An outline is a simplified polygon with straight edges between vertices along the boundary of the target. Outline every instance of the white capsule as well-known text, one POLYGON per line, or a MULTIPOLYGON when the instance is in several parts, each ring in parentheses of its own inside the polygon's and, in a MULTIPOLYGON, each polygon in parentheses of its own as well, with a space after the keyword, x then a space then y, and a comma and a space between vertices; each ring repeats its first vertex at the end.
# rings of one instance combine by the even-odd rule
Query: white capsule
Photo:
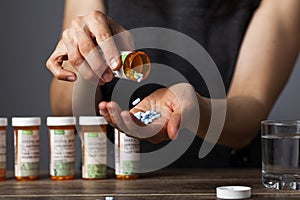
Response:
POLYGON ((140 98, 138 98, 132 102, 132 105, 135 106, 141 101, 140 98))

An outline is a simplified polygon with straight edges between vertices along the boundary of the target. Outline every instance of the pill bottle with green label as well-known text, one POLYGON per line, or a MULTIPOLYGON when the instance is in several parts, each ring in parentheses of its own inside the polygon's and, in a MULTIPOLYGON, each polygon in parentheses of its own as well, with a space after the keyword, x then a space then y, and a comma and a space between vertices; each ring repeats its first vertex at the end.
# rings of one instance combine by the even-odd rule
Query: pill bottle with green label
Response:
MULTIPOLYGON (((122 64, 120 69, 118 70, 113 70, 112 72, 116 78, 126 79, 138 82, 140 82, 148 77, 150 73, 151 67, 150 63, 150 59, 147 54, 141 51, 120 51, 121 63, 122 64)), ((99 47, 98 50, 101 56, 105 59, 102 51, 99 47)))
POLYGON ((6 178, 6 134, 7 118, 0 118, 0 181, 4 181, 6 178))
POLYGON ((41 124, 41 117, 12 117, 12 125, 14 128, 14 136, 15 158, 15 176, 17 180, 37 180, 39 177, 39 128, 41 124))
POLYGON ((102 117, 98 116, 81 116, 79 119, 79 125, 81 126, 82 156, 82 179, 88 180, 105 179, 107 176, 107 166, 106 168, 107 160, 107 124, 106 120, 102 117))
POLYGON ((53 180, 67 180, 74 179, 75 175, 75 150, 74 145, 75 133, 76 117, 47 117, 47 126, 49 127, 50 149, 50 178, 53 180))
POLYGON ((140 154, 140 141, 137 139, 128 136, 124 133, 120 131, 117 129, 115 129, 115 139, 114 137, 115 145, 115 174, 117 179, 125 180, 130 179, 136 179, 140 177, 137 173, 139 168, 140 157, 139 152, 140 154))

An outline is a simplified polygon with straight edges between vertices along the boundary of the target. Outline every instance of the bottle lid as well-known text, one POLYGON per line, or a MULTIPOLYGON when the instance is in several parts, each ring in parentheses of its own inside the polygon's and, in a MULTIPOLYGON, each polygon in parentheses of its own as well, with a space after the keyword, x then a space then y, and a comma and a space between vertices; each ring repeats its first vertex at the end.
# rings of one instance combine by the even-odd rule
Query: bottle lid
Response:
POLYGON ((82 125, 104 125, 108 124, 106 120, 105 121, 104 117, 98 116, 83 116, 79 117, 79 124, 82 125))
POLYGON ((0 118, 0 126, 7 126, 8 122, 7 123, 7 118, 0 118))
POLYGON ((251 196, 251 188, 246 186, 223 186, 221 187, 217 187, 216 190, 216 194, 217 198, 224 199, 243 199, 250 198, 251 196))
POLYGON ((69 117, 47 117, 47 126, 65 126, 76 125, 76 117, 71 117, 71 116, 69 117))
POLYGON ((13 117, 12 120, 12 126, 18 127, 27 126, 40 126, 41 124, 41 118, 39 117, 13 117))

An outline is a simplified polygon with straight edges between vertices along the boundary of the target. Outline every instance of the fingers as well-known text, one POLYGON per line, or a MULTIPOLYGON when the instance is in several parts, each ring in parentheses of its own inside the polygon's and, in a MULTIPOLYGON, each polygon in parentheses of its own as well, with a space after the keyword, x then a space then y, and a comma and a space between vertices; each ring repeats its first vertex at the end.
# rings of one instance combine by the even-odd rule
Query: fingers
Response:
POLYGON ((98 11, 95 11, 88 15, 83 17, 78 17, 73 20, 70 28, 64 31, 62 38, 57 47, 57 48, 48 60, 46 64, 48 69, 53 73, 55 77, 61 80, 76 81, 76 74, 70 71, 62 69, 61 65, 64 60, 68 59, 70 63, 85 79, 99 83, 109 82, 113 79, 113 75, 111 69, 115 70, 121 68, 121 61, 118 49, 113 39, 111 30, 116 31, 123 31, 122 27, 113 22, 112 20, 107 18, 105 15, 98 11), (104 55, 104 61, 97 48, 96 41, 98 43, 104 55))
POLYGON ((67 54, 65 50, 60 47, 63 44, 59 43, 56 49, 50 57, 46 63, 46 66, 51 72, 58 80, 70 81, 72 82, 76 80, 77 78, 76 74, 74 72, 67 70, 62 67, 62 64, 64 60, 67 60, 67 54))
POLYGON ((99 12, 92 12, 89 16, 90 21, 87 21, 87 26, 88 24, 89 29, 94 36, 104 55, 106 62, 112 70, 118 70, 121 66, 121 61, 119 53, 119 51, 112 37, 112 33, 109 26, 111 23, 109 18, 108 18, 103 14, 99 12))
POLYGON ((167 125, 167 129, 168 137, 172 140, 176 139, 176 137, 177 137, 180 125, 181 118, 181 114, 176 112, 173 112, 171 115, 167 125))
POLYGON ((79 17, 72 21, 72 27, 63 33, 63 39, 64 43, 67 48, 68 52, 68 57, 71 64, 85 79, 97 83, 101 78, 103 82, 108 82, 112 80, 113 76, 111 71, 106 69, 107 67, 100 55, 96 47, 96 45, 91 37, 90 31, 86 25, 86 19, 82 17, 79 17))
POLYGON ((121 130, 125 133, 133 137, 141 139, 145 139, 153 143, 158 143, 164 140, 169 140, 168 136, 164 130, 163 132, 166 122, 166 120, 162 119, 155 123, 148 125, 143 124, 143 123, 136 118, 133 114, 128 111, 121 111, 121 110, 118 105, 114 102, 101 102, 99 105, 99 109, 100 113, 106 120, 109 123, 115 127, 121 130))
POLYGON ((115 127, 120 129, 124 131, 125 132, 124 130, 126 130, 126 125, 125 127, 124 122, 121 116, 121 112, 122 112, 121 108, 119 107, 117 103, 113 102, 108 102, 110 103, 105 102, 101 102, 99 105, 99 109, 100 113, 106 120, 109 123, 115 127))

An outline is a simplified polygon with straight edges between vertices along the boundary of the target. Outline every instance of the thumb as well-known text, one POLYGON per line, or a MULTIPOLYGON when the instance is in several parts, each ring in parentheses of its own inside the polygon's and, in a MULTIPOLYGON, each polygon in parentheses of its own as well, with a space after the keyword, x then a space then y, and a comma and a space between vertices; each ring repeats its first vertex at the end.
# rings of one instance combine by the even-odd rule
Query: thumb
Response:
POLYGON ((179 129, 181 118, 181 113, 177 112, 173 112, 171 115, 167 125, 167 129, 168 137, 172 140, 176 139, 177 137, 178 131, 179 133, 179 129))

